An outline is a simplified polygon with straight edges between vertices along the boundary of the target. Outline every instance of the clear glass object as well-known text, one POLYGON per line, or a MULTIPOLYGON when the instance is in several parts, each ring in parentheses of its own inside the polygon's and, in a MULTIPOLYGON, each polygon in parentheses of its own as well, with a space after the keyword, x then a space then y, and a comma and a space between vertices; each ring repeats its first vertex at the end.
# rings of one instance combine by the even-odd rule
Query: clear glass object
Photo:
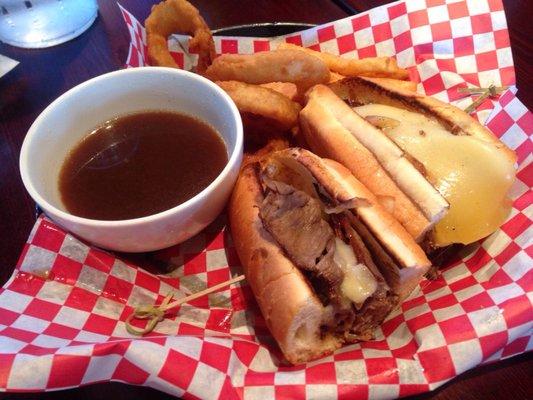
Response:
POLYGON ((0 41, 14 46, 26 48, 41 48, 53 46, 70 40, 78 36, 90 27, 96 18, 98 9, 96 0, 0 0, 0 41))

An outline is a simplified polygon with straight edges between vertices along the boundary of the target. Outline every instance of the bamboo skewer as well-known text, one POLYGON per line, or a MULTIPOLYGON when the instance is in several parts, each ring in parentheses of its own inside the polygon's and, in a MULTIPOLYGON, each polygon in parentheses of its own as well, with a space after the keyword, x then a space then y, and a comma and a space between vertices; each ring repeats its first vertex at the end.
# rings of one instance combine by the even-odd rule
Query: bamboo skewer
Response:
POLYGON ((165 298, 160 305, 144 305, 136 307, 132 313, 128 317, 125 322, 127 331, 131 334, 141 336, 152 331, 160 321, 164 319, 165 313, 169 310, 178 306, 217 291, 223 288, 244 280, 246 276, 240 275, 229 280, 203 290, 180 299, 170 302, 174 296, 173 292, 169 293, 165 298), (144 329, 134 327, 130 322, 134 319, 149 319, 149 321, 144 329))
POLYGON ((471 104, 467 107, 464 111, 469 114, 478 108, 488 97, 492 97, 497 95, 507 89, 507 86, 500 87, 496 87, 496 86, 492 84, 487 88, 459 88, 458 90, 460 93, 479 94, 481 95, 471 104))
MULTIPOLYGON (((488 89, 490 89, 490 86, 487 88, 471 88, 465 87, 457 89, 459 93, 476 94, 482 94, 488 89)), ((493 95, 499 94, 508 89, 508 87, 507 86, 497 87, 492 85, 491 86, 493 86, 493 93, 495 93, 490 95, 493 95)))

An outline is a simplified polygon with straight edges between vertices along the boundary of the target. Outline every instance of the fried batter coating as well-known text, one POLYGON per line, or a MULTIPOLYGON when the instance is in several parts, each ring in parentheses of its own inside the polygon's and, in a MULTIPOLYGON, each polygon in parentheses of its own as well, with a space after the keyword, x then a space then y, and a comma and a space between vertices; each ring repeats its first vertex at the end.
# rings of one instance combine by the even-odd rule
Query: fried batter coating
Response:
POLYGON ((286 137, 278 136, 268 137, 262 139, 264 140, 257 142, 247 142, 245 148, 243 156, 242 167, 243 167, 251 163, 258 162, 269 154, 273 152, 285 149, 289 147, 290 143, 286 137))
POLYGON ((213 81, 239 81, 251 84, 260 84, 272 82, 291 82, 297 85, 300 94, 315 84, 328 82, 330 73, 326 64, 320 59, 298 50, 273 50, 275 51, 259 52, 251 55, 225 54, 216 58, 207 70, 205 75, 213 81))
POLYGON ((345 76, 335 72, 330 71, 330 79, 329 83, 332 83, 345 78, 345 76))
POLYGON ((382 77, 406 80, 409 76, 408 71, 402 68, 398 67, 396 60, 390 57, 372 57, 360 59, 346 58, 323 52, 317 51, 288 43, 282 43, 278 46, 278 50, 288 50, 301 51, 318 58, 325 62, 330 70, 336 73, 347 76, 382 77))
POLYGON ((289 130, 298 124, 298 117, 301 106, 282 94, 272 89, 256 85, 235 81, 217 81, 216 83, 225 91, 226 91, 236 104, 241 114, 247 132, 284 132, 289 130))
POLYGON ((297 101, 298 95, 298 91, 297 87, 294 83, 288 82, 271 82, 269 83, 261 84, 260 86, 274 90, 282 94, 290 99, 290 100, 297 101))
POLYGON ((198 53, 199 57, 196 72, 203 73, 216 56, 215 48, 211 32, 205 21, 199 13, 199 11, 186 0, 167 0, 153 6, 150 14, 145 23, 149 61, 152 65, 179 68, 170 54, 167 43, 167 37, 174 33, 179 33, 190 34, 192 37, 189 42, 189 47, 191 52, 198 53))

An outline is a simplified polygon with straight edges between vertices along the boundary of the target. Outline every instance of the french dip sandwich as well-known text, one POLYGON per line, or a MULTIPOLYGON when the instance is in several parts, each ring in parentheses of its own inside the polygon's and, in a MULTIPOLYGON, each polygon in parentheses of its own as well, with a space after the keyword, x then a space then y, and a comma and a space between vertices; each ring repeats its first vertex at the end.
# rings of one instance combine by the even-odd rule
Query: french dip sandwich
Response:
POLYGON ((335 161, 321 158, 304 149, 292 148, 271 153, 243 167, 229 204, 229 219, 234 242, 246 276, 268 326, 288 361, 294 364, 306 362, 332 352, 343 344, 372 338, 374 331, 386 317, 414 288, 430 266, 430 262, 421 248, 403 227, 382 205, 375 196, 344 167, 335 161))
POLYGON ((508 215, 511 205, 508 194, 515 177, 515 154, 484 127, 462 110, 433 98, 418 94, 382 80, 369 78, 349 77, 327 85, 316 85, 307 94, 306 105, 299 115, 303 136, 312 151, 320 156, 336 160, 342 164, 375 195, 379 201, 427 251, 455 243, 468 244, 483 238, 496 230, 508 215))

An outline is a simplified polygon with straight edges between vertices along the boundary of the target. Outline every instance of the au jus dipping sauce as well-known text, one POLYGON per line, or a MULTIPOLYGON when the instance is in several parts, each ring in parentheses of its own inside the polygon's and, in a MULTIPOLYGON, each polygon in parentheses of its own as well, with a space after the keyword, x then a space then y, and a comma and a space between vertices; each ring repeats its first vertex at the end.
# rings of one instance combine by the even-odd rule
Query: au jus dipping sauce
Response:
POLYGON ((61 168, 59 180, 59 190, 63 204, 71 214, 82 217, 101 220, 123 220, 146 216, 167 210, 188 200, 204 189, 218 176, 228 161, 227 149, 222 138, 214 128, 198 119, 184 114, 162 111, 147 111, 119 117, 108 121, 91 132, 70 151, 61 168))

